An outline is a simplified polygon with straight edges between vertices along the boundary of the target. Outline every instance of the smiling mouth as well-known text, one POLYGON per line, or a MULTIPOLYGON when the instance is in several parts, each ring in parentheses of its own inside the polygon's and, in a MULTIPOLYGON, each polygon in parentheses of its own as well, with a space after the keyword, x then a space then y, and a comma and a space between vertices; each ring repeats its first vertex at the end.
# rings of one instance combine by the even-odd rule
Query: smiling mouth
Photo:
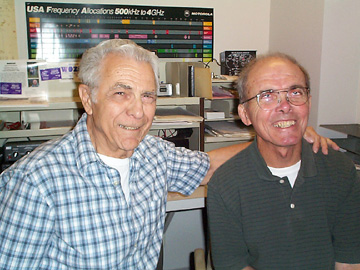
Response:
POLYGON ((127 130, 136 130, 140 128, 141 127, 133 127, 125 126, 120 124, 119 127, 124 129, 127 130))
POLYGON ((283 128, 287 128, 292 126, 295 125, 295 121, 279 121, 281 122, 276 122, 278 123, 274 124, 274 127, 283 128))

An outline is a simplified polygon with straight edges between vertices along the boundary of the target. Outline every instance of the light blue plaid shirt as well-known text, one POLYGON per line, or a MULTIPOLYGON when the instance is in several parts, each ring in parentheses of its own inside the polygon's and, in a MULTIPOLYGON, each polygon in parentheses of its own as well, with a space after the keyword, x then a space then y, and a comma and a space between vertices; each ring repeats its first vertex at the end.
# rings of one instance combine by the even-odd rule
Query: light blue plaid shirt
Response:
POLYGON ((25 158, 13 165, 0 176, 0 269, 151 269, 155 270, 162 240, 167 192, 174 191, 189 195, 197 188, 209 168, 209 159, 207 154, 182 148, 175 148, 173 144, 149 135, 138 146, 130 160, 130 204, 128 205, 122 191, 119 172, 105 165, 98 156, 91 142, 86 126, 85 114, 73 130, 58 140, 45 143, 25 158))

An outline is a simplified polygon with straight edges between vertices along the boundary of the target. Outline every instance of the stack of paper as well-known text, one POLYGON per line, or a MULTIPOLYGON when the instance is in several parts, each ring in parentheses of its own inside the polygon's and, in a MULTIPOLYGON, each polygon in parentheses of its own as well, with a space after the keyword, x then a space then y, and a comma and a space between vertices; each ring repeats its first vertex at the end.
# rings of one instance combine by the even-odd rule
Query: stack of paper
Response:
POLYGON ((219 98, 238 98, 238 94, 236 90, 222 86, 215 85, 213 86, 212 87, 212 94, 214 99, 219 98))
POLYGON ((162 108, 156 110, 156 114, 154 118, 154 123, 169 123, 188 122, 199 122, 203 121, 203 117, 193 114, 190 112, 180 107, 176 107, 178 108, 168 109, 162 108))
POLYGON ((252 138, 256 135, 252 127, 242 126, 241 126, 237 123, 233 121, 221 121, 219 122, 210 122, 206 124, 206 131, 210 134, 214 136, 222 137, 241 138, 252 138))

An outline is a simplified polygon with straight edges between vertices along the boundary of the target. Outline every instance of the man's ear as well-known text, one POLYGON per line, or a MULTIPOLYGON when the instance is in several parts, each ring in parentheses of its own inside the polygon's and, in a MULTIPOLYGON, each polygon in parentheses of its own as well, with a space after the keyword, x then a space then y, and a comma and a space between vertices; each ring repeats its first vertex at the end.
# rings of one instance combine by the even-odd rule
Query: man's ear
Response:
POLYGON ((249 119, 247 111, 244 104, 239 104, 238 107, 238 114, 244 124, 248 126, 252 124, 251 120, 249 119))
POLYGON ((79 91, 79 95, 82 102, 82 104, 87 114, 90 115, 92 114, 92 105, 91 94, 90 90, 88 86, 84 84, 80 84, 78 88, 79 91))

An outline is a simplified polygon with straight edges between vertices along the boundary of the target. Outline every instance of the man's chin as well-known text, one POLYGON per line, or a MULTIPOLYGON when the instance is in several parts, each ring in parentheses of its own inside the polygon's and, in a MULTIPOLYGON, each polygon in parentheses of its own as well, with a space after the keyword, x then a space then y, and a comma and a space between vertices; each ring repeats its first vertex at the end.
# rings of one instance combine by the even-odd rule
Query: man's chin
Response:
POLYGON ((266 144, 269 143, 275 146, 280 147, 290 147, 295 146, 299 144, 301 144, 302 137, 299 136, 301 135, 296 135, 282 134, 276 133, 278 134, 272 134, 268 137, 263 139, 259 138, 257 139, 260 141, 264 141, 262 142, 266 144))
POLYGON ((121 141, 122 147, 125 151, 133 151, 137 148, 140 143, 142 139, 134 138, 129 138, 125 139, 121 141))
POLYGON ((280 140, 277 145, 281 146, 282 147, 293 147, 299 145, 301 145, 301 138, 285 138, 284 140, 280 140))

